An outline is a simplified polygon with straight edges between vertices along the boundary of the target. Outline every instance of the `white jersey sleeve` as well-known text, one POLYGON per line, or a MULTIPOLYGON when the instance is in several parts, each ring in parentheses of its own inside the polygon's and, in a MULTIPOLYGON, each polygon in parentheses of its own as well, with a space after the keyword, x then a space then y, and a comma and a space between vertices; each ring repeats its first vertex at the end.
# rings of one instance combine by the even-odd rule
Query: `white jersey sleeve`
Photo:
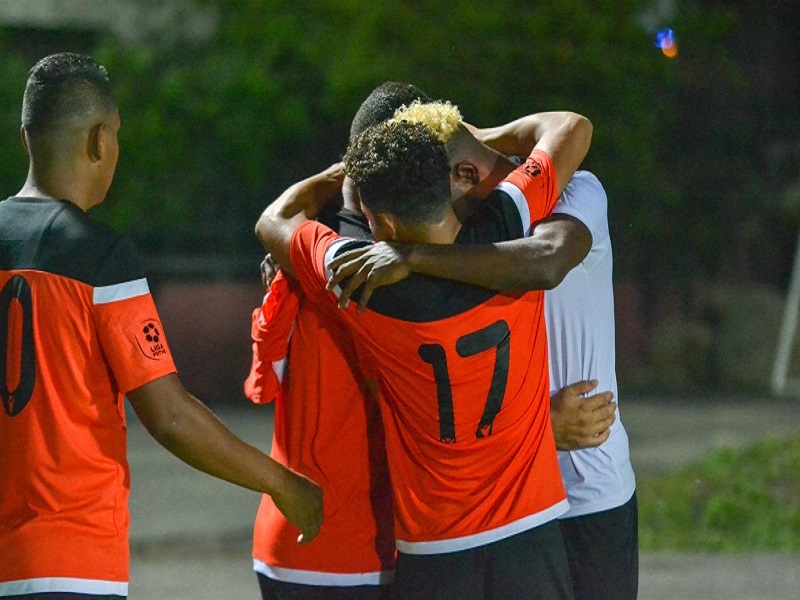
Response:
POLYGON ((588 269, 601 258, 596 250, 609 247, 609 230, 607 214, 608 202, 606 193, 601 183, 595 175, 587 171, 577 171, 560 196, 553 210, 554 214, 558 213, 573 216, 584 224, 589 229, 592 236, 592 250, 585 260, 584 264, 588 269))
MULTIPOLYGON (((545 314, 547 326, 551 392, 583 379, 598 379, 598 391, 611 390, 619 401, 615 368, 615 321, 612 278, 613 259, 607 214, 607 196, 599 180, 588 171, 578 171, 573 177, 560 197, 553 212, 572 216, 584 223, 592 233, 592 246, 586 258, 566 275, 560 285, 545 293, 545 314)), ((612 426, 610 438, 598 448, 559 453, 559 462, 570 505, 566 518, 594 513, 618 507, 629 500, 635 490, 635 477, 630 461, 628 439, 618 411, 617 419, 612 426)))

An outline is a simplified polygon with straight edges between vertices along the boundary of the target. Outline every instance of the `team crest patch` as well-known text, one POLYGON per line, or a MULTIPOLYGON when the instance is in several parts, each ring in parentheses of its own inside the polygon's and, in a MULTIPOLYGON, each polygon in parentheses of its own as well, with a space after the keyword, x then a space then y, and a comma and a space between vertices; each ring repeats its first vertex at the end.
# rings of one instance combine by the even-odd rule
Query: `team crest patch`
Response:
POLYGON ((140 323, 134 331, 136 340, 139 347, 143 354, 148 358, 156 360, 166 357, 169 353, 162 331, 161 325, 157 320, 149 319, 140 323))
POLYGON ((534 161, 528 160, 523 167, 526 174, 532 178, 538 177, 541 173, 541 168, 534 161))

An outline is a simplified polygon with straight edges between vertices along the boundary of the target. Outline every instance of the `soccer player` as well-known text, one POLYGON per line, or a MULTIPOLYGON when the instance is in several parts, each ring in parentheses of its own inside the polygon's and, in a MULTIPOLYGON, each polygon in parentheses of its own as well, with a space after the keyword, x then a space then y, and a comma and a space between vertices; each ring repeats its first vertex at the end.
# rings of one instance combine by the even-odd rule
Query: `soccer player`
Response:
MULTIPOLYGON (((275 422, 271 455, 276 460, 321 482, 325 499, 325 524, 312 545, 297 545, 295 529, 277 509, 271 497, 264 495, 257 514, 253 542, 253 561, 263 600, 290 596, 300 598, 386 598, 394 572, 395 554, 391 494, 382 429, 377 406, 367 392, 349 332, 340 321, 333 305, 305 300, 297 281, 280 273, 272 284, 262 306, 253 313, 253 365, 245 387, 246 395, 255 403, 266 403, 278 396, 275 406, 275 422)), ((417 87, 396 82, 387 82, 378 87, 364 100, 353 120, 351 132, 353 139, 370 125, 386 120, 402 105, 429 98, 417 87)), ((352 187, 342 189, 342 207, 325 215, 323 221, 340 234, 357 239, 373 239, 352 187)))
MULTIPOLYGON (((372 465, 367 469, 365 445, 381 448, 382 430, 374 412, 367 428, 361 423, 364 403, 371 404, 353 378, 361 378, 357 363, 343 351, 350 348, 349 335, 339 327, 325 325, 337 316, 327 313, 325 305, 305 302, 296 280, 279 275, 269 287, 277 268, 269 256, 262 264, 262 280, 269 291, 262 305, 253 314, 254 362, 246 384, 246 394, 256 403, 269 402, 279 391, 271 456, 323 483, 326 513, 325 524, 312 546, 294 544, 293 529, 273 507, 268 495, 262 502, 257 517, 254 546, 254 563, 264 599, 293 594, 317 598, 378 595, 386 591, 363 585, 365 581, 388 581, 390 572, 376 572, 377 567, 393 566, 394 542, 391 529, 391 515, 369 507, 388 507, 390 489, 386 477, 376 477, 375 472, 385 474, 385 456, 370 453, 372 465), (313 397, 319 404, 319 418, 315 410, 307 406, 313 397), (372 513, 385 515, 378 527, 372 513), (343 428, 354 434, 343 439, 339 433, 343 428), (361 430, 366 436, 354 435, 361 430), (348 552, 339 551, 346 545, 348 552)), ((431 101, 424 92, 407 83, 387 82, 376 88, 361 105, 350 128, 353 140, 367 127, 392 117, 397 109, 417 101, 431 101)), ((343 189, 344 207, 331 219, 328 214, 320 220, 340 234, 357 239, 372 239, 369 225, 350 189, 343 189)), ((540 128, 539 116, 531 116, 516 123, 514 140, 506 140, 515 153, 528 153, 534 145, 525 146, 532 132, 540 128)), ((489 151, 489 155, 508 165, 502 175, 507 175, 516 165, 489 151)), ((571 399, 573 385, 559 394, 571 399)), ((472 152, 484 154, 482 147, 472 152)))
MULTIPOLYGON (((379 390, 395 504, 396 540, 399 552, 395 583, 401 598, 571 597, 563 541, 555 518, 567 509, 549 424, 545 337, 541 293, 501 294, 440 280, 415 277, 376 293, 368 310, 357 317, 354 304, 343 312, 348 324, 365 350, 362 357, 379 390)), ((390 122, 369 129, 349 147, 344 163, 358 187, 365 212, 376 238, 451 244, 523 237, 531 223, 549 212, 560 190, 558 182, 570 177, 588 149, 591 125, 579 115, 563 114, 563 123, 544 136, 524 164, 481 204, 476 216, 462 227, 450 203, 450 170, 445 146, 426 126, 390 122)), ((345 175, 340 164, 289 188, 260 218, 256 233, 280 264, 296 273, 306 295, 336 303, 336 297, 325 292, 325 261, 356 242, 337 236, 321 224, 306 220, 335 195, 345 175)), ((469 133, 456 121, 453 128, 461 135, 469 133)))
MULTIPOLYGON (((254 362, 245 387, 246 395, 256 403, 270 402, 276 395, 272 458, 321 482, 325 499, 325 523, 312 545, 297 545, 296 530, 276 508, 272 499, 264 495, 256 517, 253 550, 254 566, 264 600, 282 598, 385 598, 389 595, 395 560, 391 495, 380 416, 374 400, 368 394, 352 342, 333 305, 307 300, 295 279, 277 274, 262 305, 253 314, 254 362)), ((356 113, 351 130, 353 139, 370 125, 390 118, 396 109, 417 99, 430 100, 415 86, 388 81, 372 91, 356 113)), ((351 188, 342 189, 343 205, 337 211, 328 211, 321 220, 340 234, 357 239, 372 239, 369 225, 351 188)))
POLYGON ((45 57, 32 68, 23 97, 21 137, 30 159, 27 181, 17 195, 0 202, 0 413, 0 597, 36 599, 127 597, 129 574, 129 472, 127 463, 124 393, 151 435, 178 458, 207 473, 269 495, 310 541, 317 533, 323 515, 320 488, 237 438, 181 386, 159 318, 132 243, 87 217, 86 211, 104 200, 117 166, 120 119, 105 69, 89 57, 66 53, 45 57))
MULTIPOLYGON (((342 266, 329 282, 329 288, 350 277, 340 299, 345 303, 351 291, 363 283, 360 308, 364 309, 364 300, 377 286, 398 281, 412 271, 500 290, 546 289, 545 311, 549 343, 550 390, 555 390, 577 379, 596 379, 602 388, 617 394, 612 273, 613 262, 608 223, 606 194, 599 180, 589 172, 577 171, 560 197, 551 216, 536 224, 531 238, 485 246, 464 246, 380 244, 342 254, 328 266, 334 270, 342 266)), ((610 404, 603 405, 571 395, 555 394, 551 401, 551 412, 562 475, 571 507, 561 518, 575 597, 581 599, 607 598, 634 599, 638 590, 638 535, 634 472, 631 466, 627 434, 619 418, 607 428, 610 404), (581 425, 581 416, 587 420, 587 426, 581 425)), ((475 132, 482 141, 505 152, 517 152, 509 147, 509 138, 517 144, 520 122, 475 132)), ((467 161, 461 168, 484 173, 489 167, 457 151, 451 162, 467 161)))

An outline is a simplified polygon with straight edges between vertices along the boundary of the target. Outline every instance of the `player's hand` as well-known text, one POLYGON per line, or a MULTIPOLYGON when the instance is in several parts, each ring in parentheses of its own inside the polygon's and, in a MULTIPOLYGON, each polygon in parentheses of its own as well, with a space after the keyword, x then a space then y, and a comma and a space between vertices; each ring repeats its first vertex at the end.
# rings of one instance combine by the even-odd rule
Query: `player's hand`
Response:
POLYGON ((271 255, 272 254, 267 253, 260 266, 261 280, 265 290, 268 290, 280 267, 274 260, 271 255))
POLYGON ((280 511, 287 519, 302 531, 298 539, 298 543, 308 543, 316 537, 323 521, 323 498, 321 488, 309 479, 286 468, 286 476, 280 491, 272 495, 273 500, 280 511))
POLYGON ((600 393, 589 397, 583 397, 598 387, 597 379, 591 381, 581 381, 563 388, 551 397, 551 420, 557 449, 566 451, 599 446, 609 438, 611 426, 616 418, 615 413, 616 405, 613 393, 609 391, 600 393))
POLYGON ((340 309, 348 305, 351 294, 358 288, 363 285, 357 312, 362 313, 375 289, 398 282, 406 278, 412 272, 406 259, 411 246, 384 242, 374 244, 345 252, 331 261, 327 267, 334 272, 327 285, 327 289, 331 291, 349 277, 342 290, 339 302, 340 309))

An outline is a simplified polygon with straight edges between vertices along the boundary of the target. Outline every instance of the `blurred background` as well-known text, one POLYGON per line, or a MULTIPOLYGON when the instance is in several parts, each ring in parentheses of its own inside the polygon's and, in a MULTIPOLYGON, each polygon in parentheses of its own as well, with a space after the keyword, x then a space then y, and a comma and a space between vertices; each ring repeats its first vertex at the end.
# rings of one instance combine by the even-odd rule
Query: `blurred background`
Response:
POLYGON ((467 0, 408 0, 388 3, 350 0, 1 0, 0 5, 0 137, 0 190, 11 196, 24 183, 27 161, 19 140, 20 104, 28 70, 40 57, 59 50, 91 53, 107 67, 120 104, 122 152, 116 179, 106 203, 92 213, 137 240, 186 386, 212 404, 241 401, 241 384, 249 367, 249 313, 261 300, 258 267, 262 254, 252 228, 262 209, 288 185, 338 160, 345 148, 351 118, 370 89, 388 79, 416 83, 432 96, 457 102, 467 120, 480 126, 495 125, 540 110, 567 109, 586 114, 595 124, 594 142, 584 166, 597 174, 607 189, 615 259, 619 388, 626 393, 744 393, 768 391, 800 224, 800 3, 795 0, 585 0, 540 2, 467 0))
MULTIPOLYGON (((436 97, 457 102, 467 120, 482 127, 500 124, 532 112, 565 108, 587 115, 594 123, 593 145, 585 164, 606 186, 614 250, 618 372, 623 419, 630 437, 640 499, 641 599, 797 598, 800 575, 800 431, 795 390, 783 399, 772 392, 800 375, 793 324, 800 301, 800 278, 791 286, 800 222, 800 8, 799 0, 519 0, 405 0, 394 2, 337 0, 0 0, 0 198, 16 193, 26 177, 27 159, 19 142, 20 106, 28 70, 40 57, 63 50, 93 54, 107 67, 122 110, 121 159, 109 198, 92 213, 137 241, 183 382, 243 438, 267 450, 271 436, 270 411, 247 406, 241 387, 250 365, 250 315, 262 296, 258 267, 263 255, 252 230, 262 209, 290 184, 339 160, 345 148, 352 116, 371 89, 387 80, 412 82, 436 97)), ((132 598, 192 600, 257 597, 248 557, 252 522, 259 496, 196 474, 158 447, 133 417, 128 438, 132 477, 132 598)))

